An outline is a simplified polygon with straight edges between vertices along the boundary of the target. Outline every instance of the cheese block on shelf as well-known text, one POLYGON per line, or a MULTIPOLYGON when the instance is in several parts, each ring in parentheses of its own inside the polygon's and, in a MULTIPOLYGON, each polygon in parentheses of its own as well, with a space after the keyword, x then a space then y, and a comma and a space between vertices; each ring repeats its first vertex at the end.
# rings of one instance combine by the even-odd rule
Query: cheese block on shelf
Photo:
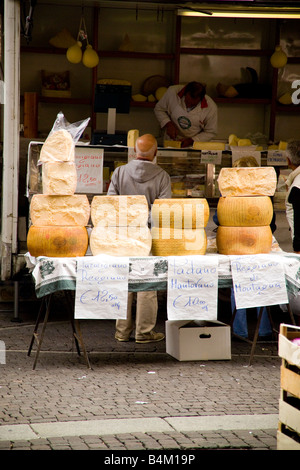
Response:
POLYGON ((152 256, 178 256, 199 255, 203 255, 206 253, 207 243, 207 236, 204 228, 196 229, 182 229, 164 228, 152 227, 151 231, 152 239, 152 256))
POLYGON ((41 150, 39 160, 42 162, 69 161, 75 161, 75 145, 72 137, 70 133, 65 129, 61 129, 53 132, 48 136, 43 145, 41 150))
POLYGON ((139 130, 135 129, 131 130, 129 130, 127 136, 127 146, 130 148, 134 148, 135 146, 136 141, 139 136, 139 130))
POLYGON ((49 162, 43 163, 42 174, 42 182, 43 194, 52 195, 72 195, 75 193, 77 185, 77 173, 76 164, 73 162, 49 162))
POLYGON ((219 224, 223 226, 232 226, 236 227, 253 226, 265 226, 270 224, 273 216, 273 207, 272 202, 269 196, 254 196, 238 197, 232 196, 234 197, 221 197, 218 202, 217 209, 217 213, 219 224))
POLYGON ((91 218, 93 226, 133 226, 142 227, 148 225, 149 210, 147 200, 144 195, 128 196, 94 196, 91 205, 91 218))
POLYGON ((216 241, 218 252, 225 255, 244 255, 264 253, 268 253, 271 251, 272 243, 272 232, 270 226, 252 227, 235 227, 219 226, 217 232, 216 241))
POLYGON ((54 257, 71 257, 84 256, 88 247, 88 233, 86 227, 76 226, 37 226, 31 225, 27 235, 27 247, 30 254, 35 257, 41 256, 54 257))
POLYGON ((137 226, 128 227, 124 226, 120 227, 104 227, 98 226, 91 229, 90 240, 90 248, 93 255, 106 254, 112 256, 147 256, 150 254, 151 246, 151 234, 148 227, 135 227, 137 226))
POLYGON ((64 196, 59 195, 55 196, 40 194, 34 194, 31 200, 30 207, 30 216, 32 224, 36 226, 52 226, 56 225, 69 226, 85 226, 88 224, 90 215, 90 205, 87 196, 83 194, 64 196))
POLYGON ((164 148, 172 147, 173 148, 181 148, 181 141, 168 140, 164 140, 164 148))
POLYGON ((222 168, 219 174, 218 180, 218 184, 220 192, 223 197, 230 196, 272 196, 275 192, 277 184, 277 176, 274 167, 250 167, 222 168))
POLYGON ((211 142, 194 142, 193 145, 193 149, 200 150, 220 150, 224 151, 225 149, 225 143, 219 142, 209 141, 211 142))
POLYGON ((172 199, 156 199, 152 205, 151 218, 153 226, 162 228, 166 227, 177 228, 189 228, 189 229, 206 227, 209 219, 209 206, 207 200, 204 198, 200 198, 178 199, 174 198, 172 199))

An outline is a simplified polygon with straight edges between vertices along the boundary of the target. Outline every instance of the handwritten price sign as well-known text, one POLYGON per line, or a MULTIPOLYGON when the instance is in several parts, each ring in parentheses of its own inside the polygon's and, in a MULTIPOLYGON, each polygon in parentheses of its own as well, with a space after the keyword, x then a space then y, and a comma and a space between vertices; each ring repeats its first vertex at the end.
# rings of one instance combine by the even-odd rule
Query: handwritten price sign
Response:
POLYGON ((77 265, 76 284, 75 307, 75 318, 80 319, 125 319, 127 314, 128 281, 129 269, 129 259, 125 257, 113 257, 105 255, 98 255, 100 256, 77 258, 77 265))
POLYGON ((77 182, 76 193, 88 193, 92 194, 97 193, 103 193, 103 149, 100 149, 87 146, 76 146, 75 151, 75 158, 77 173, 77 182))
POLYGON ((249 308, 275 305, 288 303, 284 269, 282 261, 279 255, 259 254, 254 256, 242 255, 244 256, 231 256, 231 267, 236 305, 237 309, 242 308, 249 308))
POLYGON ((218 262, 216 257, 200 256, 192 256, 168 257, 168 303, 167 307, 168 315, 168 320, 217 320, 218 277, 218 262))

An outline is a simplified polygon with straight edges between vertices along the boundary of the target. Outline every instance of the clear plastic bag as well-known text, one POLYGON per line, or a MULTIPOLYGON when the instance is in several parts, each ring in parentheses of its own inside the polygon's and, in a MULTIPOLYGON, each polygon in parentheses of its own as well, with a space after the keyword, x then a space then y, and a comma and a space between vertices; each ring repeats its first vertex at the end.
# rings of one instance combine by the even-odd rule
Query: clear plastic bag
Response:
POLYGON ((88 124, 90 118, 70 124, 65 118, 63 113, 59 112, 51 130, 41 149, 39 163, 54 162, 60 161, 61 162, 74 162, 75 158, 75 145, 76 145, 88 124))

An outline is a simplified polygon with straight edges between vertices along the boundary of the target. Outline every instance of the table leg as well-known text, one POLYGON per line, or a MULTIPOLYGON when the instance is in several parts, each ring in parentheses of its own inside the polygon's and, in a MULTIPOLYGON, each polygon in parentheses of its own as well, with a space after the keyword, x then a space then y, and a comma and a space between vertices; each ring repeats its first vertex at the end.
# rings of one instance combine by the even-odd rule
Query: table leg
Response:
POLYGON ((264 307, 260 307, 259 314, 257 320, 256 328, 252 342, 252 346, 250 356, 249 365, 251 365, 256 346, 257 340, 259 333, 259 329, 263 311, 264 307))
POLYGON ((37 349, 35 359, 33 366, 33 370, 35 369, 42 344, 46 327, 50 311, 50 306, 51 302, 52 294, 50 294, 48 299, 45 302, 46 306, 46 311, 40 337, 38 340, 38 338, 37 331, 35 334, 35 338, 37 341, 37 349))

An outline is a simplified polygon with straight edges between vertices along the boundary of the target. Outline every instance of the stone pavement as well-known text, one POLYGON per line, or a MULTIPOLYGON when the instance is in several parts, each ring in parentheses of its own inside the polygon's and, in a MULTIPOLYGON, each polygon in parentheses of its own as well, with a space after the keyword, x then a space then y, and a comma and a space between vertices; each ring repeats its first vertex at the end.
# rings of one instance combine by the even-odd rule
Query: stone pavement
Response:
MULTIPOLYGON (((1 404, 0 417, 0 449, 27 450, 101 449, 109 451, 136 450, 158 450, 235 449, 275 450, 280 386, 280 360, 277 354, 277 342, 258 343, 253 364, 248 366, 250 347, 248 343, 232 340, 232 359, 223 361, 180 362, 165 353, 165 341, 149 344, 119 343, 114 340, 114 321, 81 321, 81 328, 92 368, 88 370, 83 358, 77 355, 70 324, 65 317, 63 301, 58 295, 47 327, 42 349, 36 369, 32 370, 35 351, 28 358, 27 353, 33 329, 38 303, 29 303, 20 307, 21 324, 11 322, 12 313, 0 312, 0 340, 4 341, 6 349, 6 364, 1 364, 0 389, 1 404)), ((165 314, 160 310, 157 331, 164 331, 165 314)), ((277 323, 282 320, 281 312, 275 311, 273 315, 277 323)), ((220 298, 219 302, 225 318, 226 304, 220 298)))
MULTIPOLYGON (((35 353, 27 354, 39 305, 37 301, 20 302, 19 313, 22 322, 12 322, 13 313, 4 310, 12 305, 0 304, 0 341, 5 343, 6 363, 0 365, 0 450, 101 450, 111 453, 126 451, 125 455, 141 450, 151 452, 192 453, 201 450, 276 450, 276 438, 280 389, 280 359, 277 352, 277 341, 261 342, 257 344, 253 364, 249 366, 250 344, 232 339, 232 360, 180 362, 165 353, 165 341, 149 344, 119 343, 114 340, 114 321, 81 321, 81 328, 92 368, 88 370, 82 356, 77 355, 70 324, 66 316, 65 297, 56 294, 37 367, 32 369, 35 353)), ((218 319, 226 323, 230 321, 228 292, 220 292, 218 302, 218 319)), ((160 293, 157 331, 163 331, 166 318, 166 294, 160 293)), ((272 314, 275 325, 290 320, 278 307, 272 307, 272 314)), ((284 224, 279 225, 277 240, 289 243, 290 235, 284 224)), ((249 329, 251 337, 256 319, 255 311, 249 311, 249 329)), ((283 214, 279 214, 279 221, 284 219, 283 214)))

